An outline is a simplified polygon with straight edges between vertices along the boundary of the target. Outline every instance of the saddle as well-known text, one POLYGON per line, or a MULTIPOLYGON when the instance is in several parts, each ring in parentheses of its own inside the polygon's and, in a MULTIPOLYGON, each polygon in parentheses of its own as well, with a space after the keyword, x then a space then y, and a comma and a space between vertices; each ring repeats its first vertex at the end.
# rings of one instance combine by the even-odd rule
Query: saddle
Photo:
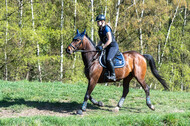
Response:
MULTIPOLYGON (((125 66, 125 61, 124 57, 122 53, 118 51, 115 56, 113 60, 114 66, 114 68, 121 68, 125 66)), ((106 50, 103 50, 101 53, 100 57, 99 58, 99 62, 102 67, 107 68, 106 65, 106 50)))

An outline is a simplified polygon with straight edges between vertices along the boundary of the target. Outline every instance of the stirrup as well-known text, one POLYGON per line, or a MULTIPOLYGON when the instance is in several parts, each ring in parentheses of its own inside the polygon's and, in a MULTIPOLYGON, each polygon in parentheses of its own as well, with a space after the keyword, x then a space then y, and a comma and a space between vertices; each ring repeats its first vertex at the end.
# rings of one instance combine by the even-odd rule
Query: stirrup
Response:
POLYGON ((110 75, 112 76, 108 76, 106 77, 110 80, 116 81, 116 76, 114 75, 110 75))

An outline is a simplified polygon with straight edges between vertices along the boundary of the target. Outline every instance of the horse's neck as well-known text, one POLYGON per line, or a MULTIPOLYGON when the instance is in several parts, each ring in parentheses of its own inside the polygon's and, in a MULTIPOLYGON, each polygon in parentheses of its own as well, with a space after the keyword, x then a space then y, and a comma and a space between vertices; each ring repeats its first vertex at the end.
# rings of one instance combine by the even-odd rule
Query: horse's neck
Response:
MULTIPOLYGON (((97 52, 82 52, 82 56, 85 67, 89 67, 90 66, 92 61, 93 61, 93 59, 97 52)), ((85 37, 86 43, 85 50, 87 51, 91 51, 96 50, 94 46, 87 37, 86 39, 85 37)))
POLYGON ((86 69, 87 68, 91 65, 92 61, 93 63, 93 59, 94 59, 97 52, 89 52, 87 53, 82 53, 82 58, 86 69))

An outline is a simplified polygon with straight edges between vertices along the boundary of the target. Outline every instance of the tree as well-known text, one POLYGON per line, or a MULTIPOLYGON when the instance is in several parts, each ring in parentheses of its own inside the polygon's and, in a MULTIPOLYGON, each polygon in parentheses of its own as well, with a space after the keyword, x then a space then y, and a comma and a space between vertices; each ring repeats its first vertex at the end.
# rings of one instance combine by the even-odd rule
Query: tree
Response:
POLYGON ((23 0, 19 0, 19 4, 20 18, 19 24, 20 30, 20 46, 22 43, 21 31, 22 29, 22 22, 23 8, 23 0))
POLYGON ((119 15, 119 11, 120 7, 119 9, 120 4, 120 0, 118 0, 116 8, 117 8, 116 13, 116 17, 114 31, 114 35, 116 32, 116 31, 118 23, 119 15))
POLYGON ((63 19, 64 21, 63 16, 63 4, 64 6, 63 0, 62 0, 61 7, 62 5, 61 12, 61 59, 60 72, 61 73, 60 76, 61 81, 63 78, 63 32, 62 34, 63 30, 63 19))
MULTIPOLYGON (((77 8, 77 0, 75 0, 74 7, 75 5, 74 16, 74 32, 76 32, 76 22, 77 8)), ((76 53, 74 56, 73 69, 73 74, 74 72, 75 65, 76 59, 76 53)))
MULTIPOLYGON (((106 22, 112 25, 121 52, 133 50, 143 54, 144 53, 151 54, 156 59, 157 57, 156 63, 162 76, 164 76, 167 82, 173 90, 189 91, 190 75, 189 70, 190 72, 190 25, 189 6, 188 1, 182 0, 154 0, 150 1, 140 0, 92 0, 88 1, 80 0, 48 0, 44 1, 36 0, 29 0, 25 1, 21 0, 5 0, 5 2, 0 2, 1 11, 0 16, 0 59, 0 77, 3 79, 13 81, 26 79, 30 81, 43 79, 43 81, 56 81, 60 80, 64 82, 70 82, 74 83, 80 81, 86 82, 83 72, 84 65, 81 59, 82 57, 77 53, 73 56, 67 55, 64 50, 70 43, 75 35, 77 28, 81 32, 85 29, 90 36, 95 42, 99 42, 98 28, 94 21, 95 17, 100 14, 105 14, 106 18, 106 22)), ((148 71, 147 73, 146 80, 151 86, 151 88, 162 89, 148 71)), ((139 87, 136 81, 131 87, 139 87)))
MULTIPOLYGON (((39 77, 39 81, 42 82, 41 68, 39 57, 40 55, 39 56, 40 50, 39 44, 37 41, 36 45, 37 43, 37 50, 38 64, 39 77)), ((36 36, 35 28, 34 15, 33 4, 33 0, 31 0, 31 7, 32 17, 32 21, 33 31, 36 36)))
POLYGON ((94 9, 93 11, 94 5, 94 0, 91 0, 91 9, 92 17, 92 21, 91 34, 91 38, 93 42, 94 39, 94 9))
POLYGON ((5 0, 6 8, 6 32, 5 36, 6 34, 5 43, 5 47, 4 51, 5 49, 4 53, 5 59, 4 57, 5 61, 5 78, 6 82, 8 79, 8 75, 7 62, 7 49, 8 35, 8 2, 9 1, 5 0))

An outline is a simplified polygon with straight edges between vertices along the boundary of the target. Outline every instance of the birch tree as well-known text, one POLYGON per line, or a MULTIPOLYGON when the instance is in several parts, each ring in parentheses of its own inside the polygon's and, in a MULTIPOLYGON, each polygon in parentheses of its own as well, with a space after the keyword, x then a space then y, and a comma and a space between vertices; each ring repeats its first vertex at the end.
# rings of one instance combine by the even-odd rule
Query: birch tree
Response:
MULTIPOLYGON (((40 49, 39 48, 39 44, 40 43, 36 42, 37 46, 37 51, 38 63, 38 67, 39 77, 39 81, 42 82, 41 69, 39 58, 40 49)), ((33 0, 31 0, 31 5, 32 17, 32 21, 33 31, 36 36, 35 27, 34 17, 33 4, 33 0)))
POLYGON ((107 10, 107 0, 106 1, 105 10, 104 14, 106 18, 107 10))
POLYGON ((19 2, 20 8, 19 6, 20 16, 19 24, 20 30, 20 46, 22 43, 22 39, 21 35, 22 27, 22 22, 23 8, 23 0, 18 0, 19 2))
POLYGON ((92 19, 91 17, 92 21, 91 34, 91 38, 93 42, 94 39, 94 9, 93 11, 94 6, 93 3, 94 5, 94 0, 91 0, 91 7, 92 19))
MULTIPOLYGON (((142 30, 141 26, 139 30, 140 34, 140 44, 141 50, 141 54, 143 54, 143 43, 142 34, 142 30)), ((142 9, 140 22, 141 24, 143 16, 144 12, 144 0, 143 1, 143 9, 142 9)))
POLYGON ((8 79, 8 75, 7 62, 7 49, 8 35, 8 0, 5 0, 6 8, 6 31, 5 36, 6 34, 5 43, 5 49, 4 53, 5 63, 5 78, 6 82, 8 79))
MULTIPOLYGON (((77 7, 76 9, 77 4, 77 0, 75 0, 74 6, 75 4, 74 17, 74 34, 76 31, 76 21, 77 9, 76 11, 77 7)), ((74 71, 76 59, 76 53, 74 56, 73 69, 74 71)))
MULTIPOLYGON (((177 14, 179 6, 179 1, 178 4, 176 8, 175 13, 170 24, 169 25, 169 26, 166 38, 164 46, 163 51, 161 55, 161 58, 165 57, 164 56, 165 49, 169 38, 170 34, 171 27, 177 14)), ((161 68, 162 63, 161 61, 160 66, 161 68)))
MULTIPOLYGON (((184 28, 186 25, 186 19, 187 11, 187 7, 185 7, 184 10, 184 20, 182 32, 182 38, 184 35, 184 28)), ((181 71, 181 91, 185 90, 184 89, 183 75, 184 73, 183 72, 183 68, 181 71)), ((184 57, 182 53, 181 56, 181 61, 184 62, 184 58, 183 60, 184 57)), ((183 48, 183 39, 181 45, 181 51, 183 48)))
POLYGON ((61 7, 62 7, 61 10, 61 58, 60 71, 60 80, 64 79, 63 78, 63 20, 64 22, 63 13, 63 8, 64 4, 63 0, 62 0, 61 7))
POLYGON ((75 8, 74 13, 74 34, 76 31, 76 20, 77 10, 76 5, 77 7, 77 0, 75 0, 74 4, 75 8))
POLYGON ((119 11, 120 7, 119 9, 120 5, 120 0, 118 0, 116 8, 116 17, 114 31, 114 35, 116 33, 117 27, 119 16, 119 11))
MULTIPOLYGON (((143 44, 142 33, 142 29, 140 25, 139 28, 139 33, 140 47, 140 53, 143 54, 143 44)), ((138 21, 139 19, 141 24, 144 12, 144 8, 142 9, 141 16, 139 16, 138 11, 136 5, 136 1, 134 0, 133 3, 135 5, 135 9, 138 21)), ((143 1, 143 7, 144 5, 144 0, 143 1)))
POLYGON ((160 40, 159 40, 157 48, 157 56, 158 64, 160 64, 161 60, 161 53, 160 55, 161 51, 161 45, 160 40))

